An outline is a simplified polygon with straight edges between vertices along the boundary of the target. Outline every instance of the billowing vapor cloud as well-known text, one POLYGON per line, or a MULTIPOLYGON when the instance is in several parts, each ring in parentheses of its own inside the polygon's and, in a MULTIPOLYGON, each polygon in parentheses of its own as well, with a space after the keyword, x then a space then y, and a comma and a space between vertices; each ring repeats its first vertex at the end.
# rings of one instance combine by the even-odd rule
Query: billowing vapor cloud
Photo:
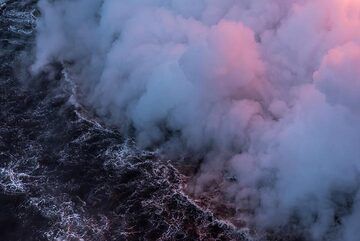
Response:
POLYGON ((356 0, 108 0, 62 0, 58 1, 40 0, 41 18, 38 24, 36 60, 31 69, 35 73, 44 70, 48 64, 58 60, 66 65, 77 80, 86 102, 102 116, 126 131, 134 131, 139 144, 146 147, 157 145, 170 155, 187 155, 205 159, 198 181, 199 189, 213 178, 218 178, 224 173, 236 176, 237 182, 229 187, 229 194, 235 198, 238 210, 255 210, 249 221, 261 227, 277 227, 293 222, 316 240, 326 239, 352 241, 360 235, 360 203, 359 199, 360 169, 360 2, 356 0))

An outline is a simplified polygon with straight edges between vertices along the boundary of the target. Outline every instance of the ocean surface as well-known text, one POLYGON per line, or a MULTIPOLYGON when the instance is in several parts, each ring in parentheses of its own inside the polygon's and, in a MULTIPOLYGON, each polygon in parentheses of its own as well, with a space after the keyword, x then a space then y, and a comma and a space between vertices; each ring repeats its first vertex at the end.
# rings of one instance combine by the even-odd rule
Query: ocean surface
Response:
POLYGON ((52 74, 43 74, 33 78, 27 72, 27 68, 31 64, 34 45, 36 20, 40 13, 36 9, 36 1, 1 0, 0 5, 0 124, 0 241, 70 240, 211 240, 247 240, 247 234, 227 222, 217 219, 213 213, 200 207, 183 192, 183 186, 186 178, 168 161, 161 161, 156 152, 139 150, 131 139, 124 139, 116 129, 106 126, 76 100, 76 85, 67 77, 66 70, 60 65, 54 64, 52 74))

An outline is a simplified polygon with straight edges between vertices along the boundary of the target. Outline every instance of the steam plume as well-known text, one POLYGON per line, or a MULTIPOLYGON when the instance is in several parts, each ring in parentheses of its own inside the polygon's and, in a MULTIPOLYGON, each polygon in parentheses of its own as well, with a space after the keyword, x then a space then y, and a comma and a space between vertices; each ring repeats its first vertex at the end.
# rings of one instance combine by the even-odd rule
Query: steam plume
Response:
POLYGON ((360 2, 356 0, 175 0, 62 0, 58 1, 40 0, 41 18, 38 24, 36 60, 31 69, 35 73, 42 71, 49 64, 55 61, 67 63, 79 82, 87 103, 93 106, 98 114, 127 131, 133 128, 139 145, 148 146, 159 145, 171 155, 187 154, 206 158, 199 180, 199 185, 219 176, 223 170, 237 177, 237 184, 228 190, 234 196, 239 210, 251 208, 256 211, 249 221, 263 227, 279 227, 296 218, 296 224, 316 240, 326 239, 352 241, 360 235, 359 181, 360 161, 360 44, 360 2))

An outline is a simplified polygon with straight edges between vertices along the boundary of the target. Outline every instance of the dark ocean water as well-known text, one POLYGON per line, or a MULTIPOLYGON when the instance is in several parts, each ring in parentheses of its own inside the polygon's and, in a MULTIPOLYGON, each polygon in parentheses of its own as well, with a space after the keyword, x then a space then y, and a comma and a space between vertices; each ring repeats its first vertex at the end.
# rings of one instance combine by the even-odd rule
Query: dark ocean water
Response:
POLYGON ((60 64, 52 66, 52 74, 43 74, 35 78, 26 74, 26 68, 31 60, 31 52, 33 48, 37 13, 35 1, 19 1, 11 0, 0 3, 0 107, 0 241, 31 240, 212 240, 246 240, 244 231, 238 231, 231 225, 215 218, 212 213, 201 208, 182 192, 184 178, 169 162, 161 161, 154 152, 138 150, 132 141, 124 138, 115 130, 102 124, 76 101, 75 91, 76 87, 66 76, 65 71, 60 64))
MULTIPOLYGON (((180 173, 181 164, 162 160, 156 152, 140 150, 131 139, 125 139, 117 130, 102 123, 91 112, 77 101, 76 87, 61 64, 52 64, 51 71, 32 77, 26 72, 32 61, 35 37, 36 18, 41 14, 36 9, 36 0, 0 0, 0 193, 0 241, 38 241, 42 240, 67 241, 142 240, 225 240, 253 240, 254 232, 238 228, 228 222, 221 220, 217 214, 233 213, 225 206, 216 204, 207 209, 201 207, 182 191, 190 178, 180 173)), ((262 236, 261 240, 285 241, 300 240, 281 230, 276 234, 270 232, 262 236)), ((201 202, 208 204, 207 195, 203 194, 201 202)))

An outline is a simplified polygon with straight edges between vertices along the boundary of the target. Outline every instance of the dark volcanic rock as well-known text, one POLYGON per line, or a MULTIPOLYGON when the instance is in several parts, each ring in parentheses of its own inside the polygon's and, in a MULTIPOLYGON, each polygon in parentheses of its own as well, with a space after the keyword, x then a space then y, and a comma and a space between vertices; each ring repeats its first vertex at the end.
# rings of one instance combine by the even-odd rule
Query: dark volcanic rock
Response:
POLYGON ((66 73, 60 65, 51 66, 51 74, 44 73, 32 80, 26 73, 26 60, 30 53, 34 43, 35 9, 36 1, 11 1, 0 4, 0 51, 1 56, 0 65, 0 196, 0 240, 8 241, 17 240, 206 240, 244 240, 246 235, 227 224, 216 219, 211 212, 204 211, 192 202, 182 191, 183 178, 171 164, 160 160, 155 153, 138 150, 131 140, 125 140, 117 131, 102 124, 82 107, 76 100, 74 84, 66 78, 66 73))

